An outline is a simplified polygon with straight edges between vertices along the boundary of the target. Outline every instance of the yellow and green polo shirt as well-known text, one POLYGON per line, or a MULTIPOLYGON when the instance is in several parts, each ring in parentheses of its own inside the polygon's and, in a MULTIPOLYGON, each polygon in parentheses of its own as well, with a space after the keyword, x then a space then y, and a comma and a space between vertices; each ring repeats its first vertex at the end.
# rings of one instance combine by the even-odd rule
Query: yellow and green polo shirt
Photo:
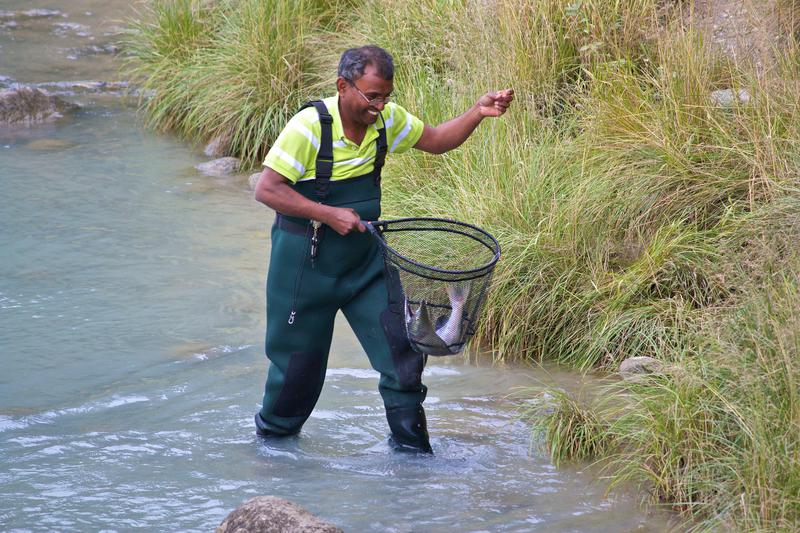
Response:
MULTIPOLYGON (((302 110, 291 118, 267 154, 264 164, 290 180, 292 183, 315 178, 315 165, 321 137, 321 126, 318 114, 314 106, 302 110)), ((338 94, 323 100, 333 120, 332 128, 333 156, 334 161, 331 180, 340 180, 360 176, 372 172, 376 153, 376 141, 379 127, 383 125, 380 118, 369 127, 360 146, 345 137, 338 107, 338 94)), ((403 153, 415 145, 423 133, 424 125, 421 120, 393 102, 388 102, 382 111, 386 129, 388 151, 392 153, 403 153)))

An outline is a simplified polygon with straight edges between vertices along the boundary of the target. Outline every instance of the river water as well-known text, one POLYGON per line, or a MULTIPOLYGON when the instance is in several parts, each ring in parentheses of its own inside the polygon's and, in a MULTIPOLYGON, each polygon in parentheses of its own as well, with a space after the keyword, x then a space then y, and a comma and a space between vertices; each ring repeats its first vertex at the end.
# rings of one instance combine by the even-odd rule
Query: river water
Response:
MULTIPOLYGON (((606 495, 594 472, 578 468, 554 468, 518 414, 521 403, 512 393, 544 379, 575 386, 576 376, 519 366, 500 366, 483 359, 439 358, 431 361, 423 376, 430 389, 427 405, 435 457, 417 457, 393 453, 386 444, 387 429, 374 372, 344 320, 337 324, 326 384, 318 406, 299 437, 268 444, 256 438, 251 420, 259 405, 267 366, 263 351, 264 289, 272 213, 252 199, 245 177, 213 178, 200 175, 193 167, 204 160, 198 149, 141 128, 132 104, 117 96, 67 91, 66 97, 84 107, 57 123, 25 129, 0 130, 0 362, 0 527, 6 531, 211 531, 236 505, 253 496, 271 494, 291 499, 347 531, 665 531, 665 517, 640 510, 633 494, 606 495)), ((0 76, 24 83, 118 79, 118 61, 111 55, 119 18, 130 8, 121 0, 61 0, 40 4, 3 0, 0 11, 59 10, 44 17, 0 17, 0 76)))

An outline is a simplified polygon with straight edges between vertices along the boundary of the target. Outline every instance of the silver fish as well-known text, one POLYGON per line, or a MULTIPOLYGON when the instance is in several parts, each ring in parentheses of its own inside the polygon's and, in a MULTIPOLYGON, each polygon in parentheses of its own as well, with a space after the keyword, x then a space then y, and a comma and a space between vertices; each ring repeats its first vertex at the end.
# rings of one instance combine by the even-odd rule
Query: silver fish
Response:
POLYGON ((426 353, 437 355, 443 355, 449 353, 450 351, 447 345, 436 333, 434 324, 431 318, 430 310, 426 301, 422 300, 417 310, 413 310, 411 304, 406 300, 404 305, 405 313, 406 328, 409 340, 423 348, 426 353))
POLYGON ((422 300, 415 312, 410 303, 407 299, 404 305, 406 328, 409 339, 423 348, 425 352, 434 355, 445 355, 459 352, 462 346, 461 339, 462 326, 464 309, 469 292, 469 284, 447 284, 446 289, 450 302, 451 311, 445 323, 437 329, 432 318, 430 309, 426 301, 422 300))
POLYGON ((451 308, 451 312, 445 324, 436 330, 437 336, 448 346, 452 347, 461 340, 462 321, 464 309, 469 292, 469 284, 461 284, 447 283, 446 289, 450 302, 451 308))

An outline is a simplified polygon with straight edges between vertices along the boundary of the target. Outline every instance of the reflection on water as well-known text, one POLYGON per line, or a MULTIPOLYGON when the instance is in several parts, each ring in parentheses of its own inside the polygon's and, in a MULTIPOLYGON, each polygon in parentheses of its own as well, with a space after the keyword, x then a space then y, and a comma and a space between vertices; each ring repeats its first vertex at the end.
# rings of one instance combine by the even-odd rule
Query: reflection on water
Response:
MULTIPOLYGON (((203 158, 178 141, 139 130, 133 110, 118 99, 82 95, 84 108, 61 122, 24 130, 0 130, 0 179, 5 197, 0 212, 0 436, 0 522, 6 530, 113 531, 132 529, 210 531, 238 504, 255 495, 271 494, 289 498, 349 531, 595 531, 664 530, 664 519, 641 512, 633 497, 607 498, 591 473, 552 466, 517 415, 520 403, 508 394, 543 377, 538 370, 471 364, 456 358, 434 359, 425 374, 434 458, 391 453, 385 441, 387 430, 375 374, 346 324, 337 324, 326 384, 319 405, 299 437, 275 442, 257 440, 252 425, 267 368, 263 353, 264 291, 270 213, 251 199, 244 176, 220 180, 199 175, 193 168, 203 158)), ((17 20, 17 27, 0 27, 1 76, 27 82, 114 79, 111 54, 71 57, 72 50, 103 44, 109 22, 127 3, 83 0, 47 4, 60 14, 17 20)), ((31 9, 29 2, 4 2, 4 11, 31 9)), ((574 382, 574 376, 555 374, 555 379, 574 382)))

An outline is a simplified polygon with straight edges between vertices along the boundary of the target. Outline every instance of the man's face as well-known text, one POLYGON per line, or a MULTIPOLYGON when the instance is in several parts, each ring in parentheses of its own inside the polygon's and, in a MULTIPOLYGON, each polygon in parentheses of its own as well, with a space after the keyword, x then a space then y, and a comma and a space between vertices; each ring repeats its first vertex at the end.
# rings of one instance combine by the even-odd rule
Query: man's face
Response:
POLYGON ((373 65, 368 65, 365 69, 363 76, 355 80, 347 80, 340 77, 337 81, 337 87, 339 94, 341 108, 347 119, 355 124, 366 126, 373 124, 378 120, 378 114, 385 106, 385 99, 391 95, 393 88, 393 82, 380 77, 373 65))

